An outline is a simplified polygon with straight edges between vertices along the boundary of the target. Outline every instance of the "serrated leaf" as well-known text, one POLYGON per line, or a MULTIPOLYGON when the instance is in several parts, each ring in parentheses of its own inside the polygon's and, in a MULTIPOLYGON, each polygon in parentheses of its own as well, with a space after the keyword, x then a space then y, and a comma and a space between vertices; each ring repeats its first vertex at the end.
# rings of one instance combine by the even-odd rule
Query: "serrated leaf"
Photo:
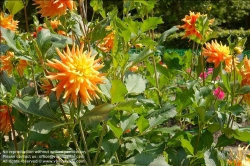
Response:
POLYGON ((58 126, 59 123, 49 122, 39 122, 37 123, 32 126, 31 126, 30 130, 34 132, 36 132, 42 134, 48 134, 52 129, 53 128, 57 126, 58 126))
POLYGON ((166 161, 164 157, 161 155, 156 155, 145 153, 140 153, 142 154, 138 154, 132 157, 125 161, 124 162, 124 163, 128 164, 144 166, 169 166, 169 165, 166 161))
POLYGON ((250 85, 246 85, 242 87, 235 93, 240 94, 245 94, 250 93, 250 85))
POLYGON ((19 50, 17 49, 15 41, 13 40, 15 36, 15 33, 12 31, 8 29, 6 29, 1 26, 0 27, 1 37, 4 38, 7 43, 7 45, 17 52, 19 52, 19 50))
POLYGON ((225 147, 231 145, 235 143, 235 138, 231 137, 233 138, 228 138, 225 134, 221 134, 223 135, 219 136, 217 143, 215 147, 218 147, 216 148, 221 147, 225 147))
POLYGON ((143 141, 137 137, 129 139, 129 142, 125 144, 126 148, 127 149, 131 151, 137 150, 140 154, 143 150, 143 141))
POLYGON ((112 85, 110 90, 111 96, 111 103, 113 104, 118 102, 122 102, 126 100, 124 98, 128 91, 127 90, 125 86, 121 80, 112 80, 112 85))
POLYGON ((125 79, 125 84, 128 91, 128 93, 135 94, 139 94, 144 92, 146 88, 146 80, 142 78, 142 76, 138 74, 129 74, 125 79))
POLYGON ((212 133, 219 131, 221 128, 222 127, 218 124, 214 123, 210 124, 209 123, 207 127, 208 131, 210 131, 212 133))
POLYGON ((139 27, 140 27, 138 22, 136 21, 134 21, 130 18, 124 20, 126 21, 125 24, 126 22, 128 26, 131 32, 132 32, 136 35, 138 35, 138 33, 139 27))
POLYGON ((204 156, 204 158, 206 166, 218 166, 219 164, 217 156, 213 154, 210 150, 206 150, 208 151, 205 151, 204 156))
POLYGON ((227 109, 235 115, 239 115, 241 113, 245 111, 243 107, 241 105, 237 104, 232 106, 231 106, 227 108, 227 109))
POLYGON ((36 141, 34 142, 48 141, 51 136, 50 137, 50 133, 46 134, 42 134, 32 131, 31 130, 28 136, 27 141, 36 141))
POLYGON ((108 133, 103 139, 102 146, 104 150, 106 159, 107 159, 108 162, 109 160, 113 155, 119 147, 119 143, 117 138, 114 138, 113 134, 112 133, 108 133))
POLYGON ((12 102, 12 106, 17 109, 23 112, 29 113, 34 115, 48 119, 52 121, 59 122, 59 121, 53 112, 50 108, 49 103, 42 98, 40 97, 33 97, 30 99, 25 100, 18 98, 14 98, 14 100, 12 102))
POLYGON ((8 9, 11 15, 14 15, 24 8, 24 6, 23 1, 16 1, 10 0, 6 0, 5 3, 6 8, 8 9))
POLYGON ((100 40, 107 36, 110 32, 106 30, 106 28, 109 24, 110 21, 106 18, 104 19, 97 24, 94 28, 94 29, 91 34, 92 35, 91 42, 92 43, 98 40, 100 40))
POLYGON ((104 81, 106 83, 104 84, 100 84, 99 86, 101 91, 106 97, 111 98, 110 90, 111 88, 111 83, 106 77, 104 81))
POLYGON ((6 73, 3 71, 1 71, 0 74, 0 81, 9 93, 10 91, 11 93, 12 86, 17 85, 13 78, 8 77, 6 73))
POLYGON ((119 137, 121 136, 123 132, 122 128, 117 126, 117 124, 116 124, 112 121, 108 121, 107 125, 108 123, 108 125, 114 133, 117 138, 121 138, 119 137))
POLYGON ((148 119, 145 119, 144 116, 140 116, 140 117, 137 121, 136 123, 140 132, 141 133, 143 133, 147 128, 148 130, 149 124, 149 123, 148 119))
POLYGON ((104 103, 104 104, 97 106, 93 109, 90 111, 85 113, 82 118, 85 123, 87 126, 92 125, 93 125, 102 121, 107 120, 108 117, 110 112, 114 107, 112 104, 104 103))
POLYGON ((133 54, 131 55, 129 60, 132 61, 133 61, 133 65, 135 65, 140 62, 144 60, 150 56, 153 55, 154 52, 150 49, 148 48, 144 48, 146 49, 142 49, 144 50, 142 51, 138 54, 133 54))
POLYGON ((146 37, 142 39, 137 41, 137 42, 134 43, 137 44, 141 44, 145 46, 152 46, 152 47, 157 43, 149 37, 146 37))
POLYGON ((126 118, 122 120, 121 123, 121 127, 123 131, 123 132, 130 128, 131 126, 135 124, 136 118, 137 120, 139 116, 137 115, 139 114, 134 113, 128 117, 124 117, 126 118))
POLYGON ((157 43, 160 45, 161 44, 165 41, 167 37, 173 33, 174 33, 178 30, 180 30, 175 26, 172 27, 172 28, 162 33, 162 34, 158 40, 157 43))
POLYGON ((142 22, 141 29, 142 32, 146 32, 147 30, 154 29, 156 28, 158 24, 160 24, 165 23, 161 20, 163 19, 159 17, 150 17, 148 18, 142 22))
POLYGON ((194 148, 191 144, 190 141, 187 140, 183 138, 181 138, 180 141, 181 141, 181 145, 185 150, 188 154, 193 155, 194 155, 194 148))
POLYGON ((114 109, 117 110, 129 111, 130 112, 135 111, 139 111, 143 108, 141 106, 143 105, 136 100, 128 100, 130 101, 120 102, 119 105, 118 103, 114 109))

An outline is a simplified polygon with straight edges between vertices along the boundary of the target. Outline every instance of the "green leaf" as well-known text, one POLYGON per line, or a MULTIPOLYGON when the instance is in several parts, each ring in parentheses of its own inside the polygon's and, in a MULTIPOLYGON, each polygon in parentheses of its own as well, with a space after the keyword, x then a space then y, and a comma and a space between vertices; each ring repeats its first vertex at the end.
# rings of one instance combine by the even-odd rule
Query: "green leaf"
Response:
POLYGON ((149 123, 148 119, 145 119, 144 116, 140 116, 136 123, 140 132, 141 133, 143 133, 147 128, 148 130, 149 124, 149 123))
POLYGON ((4 44, 0 43, 0 54, 3 55, 5 54, 8 49, 9 51, 9 46, 4 44))
POLYGON ((136 118, 137 120, 139 116, 137 115, 139 114, 134 113, 128 117, 125 117, 121 122, 121 127, 124 133, 127 129, 128 129, 133 125, 135 124, 136 118))
POLYGON ((134 33, 135 35, 139 35, 138 34, 139 27, 140 27, 138 22, 137 21, 133 21, 131 18, 127 18, 126 20, 125 18, 125 24, 126 22, 128 26, 130 31, 134 33))
POLYGON ((209 123, 207 127, 208 131, 211 131, 209 132, 214 133, 220 130, 221 128, 222 127, 218 124, 214 123, 210 124, 209 123))
POLYGON ((205 150, 204 157, 204 158, 206 166, 216 166, 220 165, 220 163, 218 159, 218 157, 216 151, 212 150, 207 150, 206 152, 205 150))
POLYGON ((135 138, 129 138, 129 143, 128 141, 125 145, 127 150, 128 149, 129 151, 133 151, 136 150, 140 153, 142 152, 144 147, 143 146, 143 141, 137 137, 133 137, 135 138))
POLYGON ((177 70, 181 70, 183 66, 184 62, 183 64, 183 57, 182 57, 177 53, 175 52, 171 53, 167 53, 167 52, 163 55, 163 59, 166 64, 168 68, 168 69, 172 70, 173 69, 177 70))
POLYGON ((121 134, 122 136, 123 131, 120 126, 119 128, 116 123, 115 125, 115 122, 113 121, 108 121, 108 123, 107 123, 110 128, 114 133, 117 138, 120 138, 121 134))
POLYGON ((229 80, 228 74, 226 72, 222 71, 224 69, 221 68, 221 74, 220 74, 222 78, 223 82, 224 85, 227 91, 227 92, 231 93, 230 85, 229 80))
POLYGON ((111 96, 111 103, 113 104, 118 102, 122 102, 126 100, 124 98, 128 91, 127 90, 125 86, 121 80, 112 80, 112 85, 110 90, 111 96))
POLYGON ((104 9, 103 8, 103 1, 101 0, 91 0, 90 5, 93 9, 95 13, 96 12, 99 12, 103 18, 106 18, 106 14, 104 9))
POLYGON ((215 147, 218 147, 216 148, 221 147, 225 147, 231 145, 235 143, 235 138, 231 137, 233 138, 228 138, 225 134, 221 134, 223 135, 219 136, 217 143, 215 147))
POLYGON ((39 122, 37 123, 32 126, 31 126, 30 130, 34 132, 36 132, 42 134, 48 134, 54 127, 58 126, 59 123, 49 122, 39 122))
POLYGON ((12 114, 14 114, 15 119, 14 128, 16 131, 21 132, 27 132, 29 131, 28 126, 28 122, 27 124, 28 119, 27 116, 19 112, 15 109, 12 109, 12 114))
POLYGON ((143 22, 141 26, 141 31, 144 32, 148 31, 149 29, 153 29, 157 28, 157 25, 160 24, 165 23, 161 20, 163 19, 159 17, 150 17, 145 20, 143 22))
POLYGON ((135 42, 135 44, 141 44, 145 46, 148 46, 155 47, 153 46, 157 43, 149 37, 146 37, 142 39, 135 42))
POLYGON ((106 77, 104 81, 106 83, 104 84, 100 84, 99 86, 101 91, 106 97, 111 98, 110 90, 111 88, 111 83, 106 77))
POLYGON ((210 133, 207 129, 206 131, 202 133, 201 138, 203 143, 203 147, 207 148, 208 150, 210 148, 213 142, 213 137, 212 133, 210 133))
POLYGON ((115 108, 113 109, 116 110, 120 110, 132 112, 134 111, 137 112, 141 112, 143 111, 142 104, 136 100, 131 100, 123 102, 117 104, 115 108))
POLYGON ((97 24, 94 28, 94 29, 91 34, 92 35, 91 42, 92 43, 98 40, 100 40, 107 36, 110 32, 106 30, 106 28, 109 24, 110 21, 106 18, 104 19, 97 24))
POLYGON ((236 115, 241 115, 239 114, 245 111, 243 107, 241 105, 237 104, 232 106, 231 106, 227 108, 227 109, 235 115, 238 116, 236 115))
POLYGON ((112 104, 104 103, 104 104, 97 106, 90 111, 85 113, 82 118, 83 118, 83 120, 87 126, 91 125, 95 125, 95 124, 105 120, 107 120, 108 117, 110 112, 114 107, 112 104))
POLYGON ((191 144, 190 141, 187 140, 183 138, 181 138, 180 141, 181 141, 181 145, 185 150, 188 154, 193 155, 194 155, 194 148, 191 144))
POLYGON ((165 127, 153 129, 155 131, 161 131, 163 133, 168 134, 173 133, 177 130, 181 130, 179 126, 172 126, 170 127, 165 127))
POLYGON ((103 139, 102 146, 104 150, 106 159, 106 161, 110 161, 109 160, 113 155, 119 147, 119 143, 117 138, 114 138, 113 134, 109 132, 108 135, 107 133, 103 139))
POLYGON ((128 93, 135 94, 139 94, 144 92, 146 88, 146 80, 142 78, 142 76, 138 74, 129 74, 125 79, 125 84, 128 91, 128 93))
POLYGON ((17 109, 23 112, 29 113, 34 115, 48 119, 52 121, 59 122, 59 121, 53 112, 50 108, 49 104, 47 101, 40 97, 33 97, 30 99, 26 99, 26 100, 18 98, 14 98, 14 99, 12 102, 12 106, 17 109))
POLYGON ((250 93, 250 85, 246 85, 242 87, 235 93, 240 94, 245 94, 250 93))
POLYGON ((13 78, 8 77, 8 75, 3 71, 1 72, 0 73, 0 84, 1 82, 9 93, 10 91, 11 93, 12 87, 17 85, 13 78))
POLYGON ((27 141, 33 141, 37 142, 44 141, 48 141, 51 136, 50 137, 50 133, 46 134, 42 134, 32 131, 31 130, 28 136, 27 141))
POLYGON ((124 162, 124 163, 129 164, 140 166, 169 166, 169 165, 166 161, 164 157, 161 155, 156 155, 145 153, 140 153, 142 154, 138 154, 132 157, 125 161, 124 162))
POLYGON ((233 133, 234 138, 238 140, 246 142, 250 141, 250 131, 245 130, 241 131, 239 130, 235 130, 235 133, 233 133))
POLYGON ((10 0, 6 0, 5 3, 6 8, 8 9, 11 15, 14 15, 24 8, 24 6, 23 1, 16 1, 10 0))
POLYGON ((162 33, 162 34, 158 40, 157 42, 159 46, 160 45, 165 41, 167 37, 173 33, 174 33, 178 30, 180 30, 175 26, 172 27, 172 28, 162 33))
POLYGON ((203 123, 204 122, 205 122, 206 111, 204 107, 202 106, 198 107, 196 107, 195 111, 196 110, 199 117, 199 121, 203 123))
POLYGON ((154 52, 150 49, 148 48, 144 48, 146 49, 142 49, 144 50, 139 53, 141 54, 132 54, 130 58, 130 61, 133 61, 133 65, 135 65, 140 62, 144 60, 150 56, 151 54, 152 56, 154 52))
POLYGON ((17 52, 19 52, 19 51, 16 46, 15 39, 14 41, 15 34, 14 32, 8 29, 6 29, 0 26, 1 37, 4 38, 7 43, 7 45, 17 52))

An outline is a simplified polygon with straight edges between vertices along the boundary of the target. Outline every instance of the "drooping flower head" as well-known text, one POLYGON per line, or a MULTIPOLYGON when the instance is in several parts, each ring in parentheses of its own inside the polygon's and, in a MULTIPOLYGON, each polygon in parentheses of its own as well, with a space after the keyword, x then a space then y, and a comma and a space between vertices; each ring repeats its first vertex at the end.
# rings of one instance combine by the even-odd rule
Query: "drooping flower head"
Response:
POLYGON ((205 43, 205 46, 207 47, 203 47, 202 55, 207 58, 206 61, 210 63, 213 63, 215 68, 219 66, 222 61, 225 61, 225 66, 226 64, 225 70, 228 72, 230 72, 232 68, 232 64, 234 68, 237 63, 239 63, 236 57, 234 60, 234 66, 233 64, 232 57, 232 55, 230 55, 230 51, 228 46, 220 44, 215 40, 216 41, 212 41, 212 43, 205 43))
POLYGON ((99 63, 100 59, 94 60, 95 56, 91 56, 91 52, 87 53, 88 52, 83 52, 84 45, 82 45, 81 48, 73 46, 71 51, 67 45, 66 52, 60 52, 58 48, 56 49, 61 61, 54 59, 52 61, 48 60, 47 65, 52 68, 58 70, 54 72, 50 72, 47 78, 58 81, 57 85, 51 91, 55 91, 58 101, 61 94, 64 92, 63 98, 65 99, 65 104, 69 100, 74 103, 75 107, 77 107, 77 101, 79 96, 81 101, 85 105, 89 104, 94 97, 98 98, 97 92, 102 93, 97 86, 97 84, 104 84, 104 74, 99 73, 99 69, 105 66, 99 63))
POLYGON ((4 70, 7 71, 8 74, 11 75, 13 71, 14 70, 16 69, 19 75, 22 76, 23 76, 24 70, 28 65, 27 61, 22 59, 19 59, 14 56, 14 52, 7 51, 6 55, 4 56, 0 56, 0 71, 4 70))
MULTIPOLYGON (((7 134, 11 129, 10 115, 9 114, 8 110, 9 108, 10 112, 12 111, 11 107, 9 107, 5 105, 1 105, 0 108, 0 132, 4 133, 2 134, 7 134)), ((12 116, 11 115, 12 121, 14 121, 14 117, 12 116)))
MULTIPOLYGON (((179 28, 181 28, 185 30, 185 34, 182 38, 188 37, 191 36, 195 36, 200 39, 202 39, 202 36, 198 29, 196 27, 196 23, 199 17, 202 16, 207 16, 205 15, 201 15, 199 12, 195 14, 196 13, 189 11, 190 15, 186 15, 185 18, 181 19, 186 23, 180 26, 176 26, 179 28)), ((213 24, 211 23, 215 20, 209 20, 209 24, 213 24)))
POLYGON ((35 2, 34 5, 40 5, 36 8, 40 8, 39 12, 42 16, 43 17, 49 17, 51 18, 55 16, 60 16, 65 14, 67 10, 67 9, 72 10, 73 10, 74 6, 74 4, 73 0, 32 0, 35 2))
MULTIPOLYGON (((114 32, 109 33, 100 43, 98 43, 97 47, 98 45, 99 49, 103 51, 104 52, 110 52, 112 50, 114 42, 114 34, 115 36, 114 32)), ((111 31, 111 27, 109 26, 108 25, 105 29, 108 31, 111 31)))
POLYGON ((225 96, 225 94, 223 90, 219 87, 218 87, 213 91, 213 95, 219 100, 223 100, 225 96))
MULTIPOLYGON (((16 21, 14 20, 12 15, 4 16, 6 15, 2 12, 0 12, 0 26, 4 28, 8 29, 12 31, 16 31, 18 27, 18 21, 16 21)), ((0 39, 2 38, 1 35, 1 31, 0 34, 0 39)))
MULTIPOLYGON (((240 73, 242 77, 241 86, 250 85, 250 58, 249 60, 246 56, 243 60, 243 65, 240 70, 240 73)), ((246 103, 250 106, 250 93, 246 93, 248 94, 244 94, 243 96, 246 103)))
POLYGON ((41 78, 42 83, 41 88, 43 89, 45 96, 49 96, 52 91, 53 87, 50 83, 48 79, 43 78, 42 80, 41 78))

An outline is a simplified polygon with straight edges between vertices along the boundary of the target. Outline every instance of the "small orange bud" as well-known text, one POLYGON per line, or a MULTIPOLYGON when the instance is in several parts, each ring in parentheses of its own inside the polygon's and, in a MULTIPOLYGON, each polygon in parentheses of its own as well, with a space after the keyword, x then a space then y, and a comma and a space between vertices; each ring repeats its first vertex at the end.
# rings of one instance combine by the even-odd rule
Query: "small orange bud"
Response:
POLYGON ((138 70, 138 66, 132 66, 130 69, 130 71, 134 72, 138 70))

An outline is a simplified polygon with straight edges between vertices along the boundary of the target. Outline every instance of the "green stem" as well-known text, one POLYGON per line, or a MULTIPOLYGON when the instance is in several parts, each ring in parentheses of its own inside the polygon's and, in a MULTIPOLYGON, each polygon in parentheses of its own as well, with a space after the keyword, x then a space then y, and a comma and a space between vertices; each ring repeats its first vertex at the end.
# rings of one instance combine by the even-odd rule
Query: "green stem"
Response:
POLYGON ((29 32, 29 26, 28 22, 27 9, 27 5, 26 0, 23 0, 24 10, 25 19, 26 25, 26 31, 29 32), (25 2, 24 3, 24 1, 25 1, 25 2))
POLYGON ((7 106, 8 110, 7 108, 8 112, 8 113, 10 120, 11 127, 14 141, 14 143, 16 151, 18 151, 17 141, 16 138, 15 133, 14 126, 11 115, 10 108, 11 107, 7 106))
POLYGON ((32 76, 33 78, 35 91, 37 96, 39 96, 37 88, 37 84, 35 78, 35 74, 33 66, 34 66, 32 62, 32 68, 31 66, 32 72, 32 76))
POLYGON ((194 154, 196 154, 198 149, 199 142, 201 133, 201 127, 199 125, 198 137, 197 138, 197 142, 195 147, 194 154))
POLYGON ((102 126, 102 131, 98 145, 97 151, 94 159, 93 166, 95 166, 97 161, 98 156, 101 148, 101 146, 105 132, 107 123, 107 121, 105 121, 102 126))
POLYGON ((87 146, 85 137, 82 126, 81 121, 79 121, 80 132, 83 140, 84 148, 86 152, 87 156, 88 164, 91 166, 91 162, 88 149, 87 146))

